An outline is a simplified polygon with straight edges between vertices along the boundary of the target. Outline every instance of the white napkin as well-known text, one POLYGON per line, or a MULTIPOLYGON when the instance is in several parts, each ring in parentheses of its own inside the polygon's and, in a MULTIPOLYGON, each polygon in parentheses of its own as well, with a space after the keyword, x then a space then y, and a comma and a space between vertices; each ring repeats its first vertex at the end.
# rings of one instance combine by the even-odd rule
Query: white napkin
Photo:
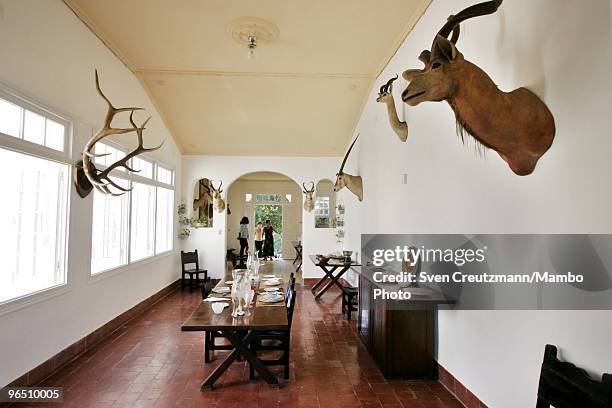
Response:
POLYGON ((202 300, 205 302, 213 302, 222 301, 226 301, 229 299, 217 297, 208 297, 202 300))

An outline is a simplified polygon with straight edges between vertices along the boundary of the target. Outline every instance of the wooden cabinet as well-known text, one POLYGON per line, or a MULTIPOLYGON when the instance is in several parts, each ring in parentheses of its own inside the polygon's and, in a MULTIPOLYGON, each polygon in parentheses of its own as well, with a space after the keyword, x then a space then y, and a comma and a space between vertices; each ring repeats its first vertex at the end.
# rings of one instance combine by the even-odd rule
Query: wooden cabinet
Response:
POLYGON ((374 299, 373 292, 375 285, 360 274, 359 286, 358 333, 359 337, 372 356, 385 378, 390 379, 432 379, 434 375, 434 356, 436 304, 430 302, 408 301, 399 305, 397 301, 374 299))

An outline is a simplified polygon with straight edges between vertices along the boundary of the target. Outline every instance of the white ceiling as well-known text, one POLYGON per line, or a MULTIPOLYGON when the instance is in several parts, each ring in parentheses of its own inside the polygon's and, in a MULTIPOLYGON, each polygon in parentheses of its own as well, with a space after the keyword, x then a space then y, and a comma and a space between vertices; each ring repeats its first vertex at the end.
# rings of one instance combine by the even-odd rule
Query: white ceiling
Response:
POLYGON ((430 0, 311 0, 307 2, 289 2, 281 0, 180 0, 63 0, 137 76, 151 97, 183 152, 187 154, 315 156, 338 156, 343 154, 374 80, 429 4, 430 0), (227 28, 229 23, 241 17, 259 17, 274 23, 279 29, 279 40, 258 47, 256 60, 246 59, 246 47, 234 41, 227 28))

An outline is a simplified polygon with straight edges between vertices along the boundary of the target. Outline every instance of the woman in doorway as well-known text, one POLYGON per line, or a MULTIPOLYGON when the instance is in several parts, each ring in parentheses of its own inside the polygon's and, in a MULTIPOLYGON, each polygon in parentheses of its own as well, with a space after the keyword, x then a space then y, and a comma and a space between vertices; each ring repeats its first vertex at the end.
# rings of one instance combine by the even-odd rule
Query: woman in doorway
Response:
POLYGON ((264 236, 264 240, 263 251, 264 259, 268 259, 272 260, 274 257, 274 241, 273 234, 275 231, 269 219, 265 221, 266 225, 263 229, 264 236))
POLYGON ((256 227, 255 230, 255 235, 254 239, 255 243, 255 252, 260 259, 263 255, 262 249, 263 247, 263 227, 261 222, 259 222, 256 227))
POLYGON ((245 215, 240 222, 239 238, 240 246, 240 265, 244 264, 243 257, 246 251, 248 253, 249 230, 248 228, 249 220, 245 215))

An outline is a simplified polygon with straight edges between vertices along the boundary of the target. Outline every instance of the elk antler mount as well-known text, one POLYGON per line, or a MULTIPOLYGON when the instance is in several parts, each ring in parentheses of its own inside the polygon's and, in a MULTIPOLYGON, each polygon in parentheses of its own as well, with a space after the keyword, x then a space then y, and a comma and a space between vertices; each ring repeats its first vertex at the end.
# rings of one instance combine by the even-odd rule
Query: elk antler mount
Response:
POLYGON ((315 189, 315 183, 311 181, 311 187, 309 190, 305 185, 305 183, 302 183, 303 187, 303 192, 305 195, 305 199, 303 207, 305 211, 310 212, 314 209, 314 205, 313 196, 315 189))
POLYGON ((532 92, 523 87, 507 92, 500 91, 490 77, 478 67, 465 59, 455 46, 460 34, 459 24, 465 20, 479 16, 495 13, 503 0, 495 0, 477 4, 467 8, 455 15, 451 15, 435 37, 430 50, 424 50, 418 58, 426 65, 423 69, 407 69, 402 76, 410 83, 402 95, 402 100, 410 106, 415 106, 424 101, 447 101, 455 113, 458 133, 464 141, 464 132, 472 136, 480 144, 497 152, 516 175, 528 175, 533 172, 539 159, 551 146, 555 133, 555 125, 553 116, 541 99, 532 92))
POLYGON ((393 82, 398 79, 397 75, 393 78, 392 78, 385 84, 380 87, 378 96, 376 100, 377 102, 384 103, 387 107, 388 114, 390 123, 392 128, 402 142, 406 142, 408 135, 408 130, 407 123, 403 121, 400 121, 396 110, 394 98, 392 93, 393 87, 393 82))
POLYGON ((100 87, 98 73, 96 69, 95 74, 95 82, 98 93, 106 102, 108 107, 103 126, 92 138, 87 141, 82 154, 82 159, 73 165, 74 183, 79 197, 86 198, 95 187, 99 192, 108 195, 119 196, 131 190, 120 185, 110 177, 112 171, 120 167, 130 172, 136 173, 140 171, 132 168, 128 161, 142 153, 158 150, 163 144, 153 148, 144 148, 143 143, 143 131, 151 117, 147 118, 139 127, 135 124, 133 116, 134 112, 143 108, 133 107, 115 108, 102 91, 100 87), (94 154, 95 145, 104 138, 113 135, 125 134, 135 132, 138 138, 138 146, 121 159, 102 170, 98 169, 93 161, 97 157, 103 157, 109 154, 94 154), (112 128, 112 122, 117 113, 130 112, 129 120, 132 128, 112 128))
POLYGON ((356 195, 359 201, 363 201, 363 189, 362 180, 361 176, 355 176, 345 173, 344 172, 344 167, 352 149, 359 136, 359 133, 350 146, 342 162, 340 169, 336 175, 336 179, 334 187, 334 191, 337 192, 341 190, 342 188, 347 187, 352 193, 356 195))

